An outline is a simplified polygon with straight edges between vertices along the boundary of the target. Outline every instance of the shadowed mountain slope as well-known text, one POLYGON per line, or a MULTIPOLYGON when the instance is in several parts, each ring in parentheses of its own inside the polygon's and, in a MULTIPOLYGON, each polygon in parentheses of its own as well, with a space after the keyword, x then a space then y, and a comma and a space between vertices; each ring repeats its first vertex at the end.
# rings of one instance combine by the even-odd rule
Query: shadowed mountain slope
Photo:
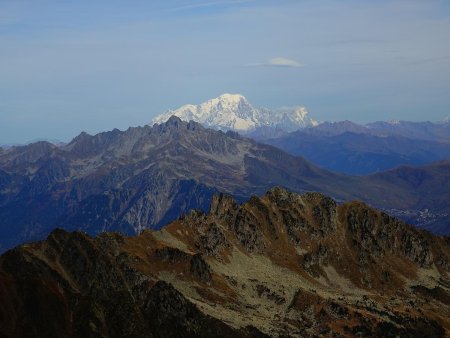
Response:
MULTIPOLYGON (((315 127, 297 131, 275 138, 263 140, 263 142, 277 147, 297 156, 301 156, 326 169, 347 174, 362 175, 388 170, 401 165, 423 165, 450 158, 450 144, 448 140, 434 139, 430 140, 414 139, 414 134, 407 136, 390 133, 345 121, 333 123, 325 122, 315 127)), ((448 135, 450 140, 450 129, 448 135)))

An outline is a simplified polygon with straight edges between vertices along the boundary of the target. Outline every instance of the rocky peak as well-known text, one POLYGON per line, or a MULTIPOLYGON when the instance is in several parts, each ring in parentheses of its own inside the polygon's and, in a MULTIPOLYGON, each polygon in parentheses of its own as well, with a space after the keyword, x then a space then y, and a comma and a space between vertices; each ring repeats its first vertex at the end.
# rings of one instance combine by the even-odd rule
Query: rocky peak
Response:
POLYGON ((87 133, 87 132, 84 131, 70 141, 64 148, 69 150, 73 150, 77 151, 77 149, 81 149, 87 146, 91 143, 94 136, 87 133))
POLYGON ((28 164, 33 164, 43 158, 47 158, 51 156, 54 152, 58 150, 58 147, 53 144, 46 141, 41 141, 23 146, 15 146, 4 151, 4 158, 0 160, 0 164, 4 161, 7 166, 20 166, 28 164))
POLYGON ((214 195, 211 202, 210 209, 210 214, 212 214, 220 218, 235 212, 239 207, 238 205, 232 196, 231 196, 227 194, 222 193, 218 194, 214 194, 214 195))
POLYGON ((186 125, 186 123, 183 123, 181 119, 178 117, 174 115, 173 115, 163 124, 167 127, 172 127, 178 128, 182 125, 186 125))
POLYGON ((184 121, 179 117, 175 115, 171 115, 168 120, 164 122, 159 124, 155 123, 152 127, 160 132, 160 133, 181 132, 185 130, 192 131, 196 131, 205 130, 205 128, 200 124, 194 121, 184 121))
POLYGON ((91 135, 85 132, 83 132, 72 140, 70 143, 62 147, 63 150, 71 153, 79 157, 84 158, 93 156, 110 151, 113 146, 117 145, 117 141, 128 132, 123 132, 117 129, 112 130, 107 132, 103 132, 95 135, 91 135))
POLYGON ((277 186, 276 186, 267 191, 266 196, 272 203, 275 203, 279 205, 283 205, 285 203, 290 203, 288 204, 297 203, 295 202, 301 203, 299 199, 299 195, 292 192, 284 188, 277 186))

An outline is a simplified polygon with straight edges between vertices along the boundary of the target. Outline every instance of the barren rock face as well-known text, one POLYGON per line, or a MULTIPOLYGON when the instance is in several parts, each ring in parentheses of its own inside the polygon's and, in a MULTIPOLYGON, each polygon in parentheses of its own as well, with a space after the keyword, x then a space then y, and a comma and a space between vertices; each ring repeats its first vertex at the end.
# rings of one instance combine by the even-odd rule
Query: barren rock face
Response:
POLYGON ((338 204, 322 194, 310 193, 300 195, 275 187, 261 197, 252 197, 247 203, 239 204, 226 195, 217 195, 212 200, 209 214, 194 210, 159 231, 143 231, 139 236, 125 237, 116 233, 104 233, 94 239, 80 232, 69 233, 57 229, 44 241, 19 247, 4 254, 0 259, 0 336, 17 337, 29 336, 68 337, 94 336, 117 337, 131 336, 154 337, 259 337, 368 336, 443 337, 450 334, 450 280, 449 276, 450 240, 421 231, 358 202, 338 204))

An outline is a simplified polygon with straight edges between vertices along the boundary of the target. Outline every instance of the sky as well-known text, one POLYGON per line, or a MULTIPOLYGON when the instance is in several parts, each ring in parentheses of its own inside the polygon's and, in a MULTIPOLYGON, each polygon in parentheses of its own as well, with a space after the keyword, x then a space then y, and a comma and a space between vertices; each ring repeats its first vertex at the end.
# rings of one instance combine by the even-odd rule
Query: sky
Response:
POLYGON ((41 138, 67 141, 84 131, 91 134, 116 128, 123 129, 148 123, 154 116, 187 103, 197 104, 225 93, 241 93, 255 106, 272 108, 291 106, 305 106, 313 118, 330 121, 349 120, 361 123, 383 120, 439 121, 450 115, 450 0, 360 1, 283 0, 129 1, 63 1, 0 0, 0 144, 22 143, 41 138))

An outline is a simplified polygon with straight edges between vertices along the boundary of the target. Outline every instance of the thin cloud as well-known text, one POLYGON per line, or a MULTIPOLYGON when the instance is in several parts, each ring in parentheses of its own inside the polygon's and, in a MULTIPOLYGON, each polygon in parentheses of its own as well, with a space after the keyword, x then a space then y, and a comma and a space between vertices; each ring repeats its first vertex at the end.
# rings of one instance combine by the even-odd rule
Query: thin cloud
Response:
POLYGON ((270 59, 263 63, 257 63, 247 64, 246 67, 272 67, 291 68, 297 68, 302 67, 305 65, 292 59, 287 58, 283 57, 277 57, 275 58, 270 59))
POLYGON ((289 67, 294 68, 301 67, 304 65, 292 59, 291 59, 280 57, 276 57, 278 58, 273 58, 269 60, 267 64, 268 66, 281 67, 289 67))

